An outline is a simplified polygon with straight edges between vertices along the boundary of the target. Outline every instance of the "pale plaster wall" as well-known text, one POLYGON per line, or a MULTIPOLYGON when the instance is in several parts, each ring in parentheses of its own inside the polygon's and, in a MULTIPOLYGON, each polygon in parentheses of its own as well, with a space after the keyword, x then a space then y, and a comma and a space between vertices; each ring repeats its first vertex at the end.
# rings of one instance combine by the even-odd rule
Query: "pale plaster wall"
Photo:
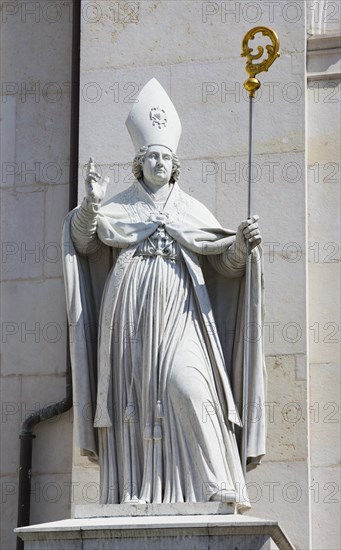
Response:
POLYGON ((318 35, 333 34, 340 31, 340 12, 341 8, 339 0, 307 0, 307 30, 310 35, 318 35))
MULTIPOLYGON (((254 211, 260 215, 264 242, 267 310, 265 340, 269 378, 269 424, 268 453, 262 466, 247 477, 253 503, 252 514, 278 518, 298 548, 308 548, 310 544, 310 511, 308 439, 307 300, 305 140, 305 49, 306 45, 305 2, 279 2, 272 9, 264 2, 219 2, 146 0, 130 2, 91 2, 83 1, 81 61, 80 172, 80 180, 84 177, 84 165, 92 154, 104 174, 112 177, 108 195, 126 188, 131 181, 129 164, 133 156, 133 148, 124 123, 133 101, 141 87, 154 75, 169 93, 179 113, 183 128, 178 152, 183 168, 180 182, 183 188, 207 205, 225 226, 235 228, 246 215, 246 176, 248 121, 248 105, 242 86, 246 77, 244 60, 240 58, 241 40, 246 31, 256 25, 264 24, 276 29, 281 41, 281 57, 262 78, 263 88, 255 109, 255 161, 257 170, 254 211)), ((75 452, 73 480, 90 479, 91 467, 86 472, 75 452)), ((79 185, 79 200, 84 196, 84 185, 79 185)))
MULTIPOLYGON (((15 546, 14 528, 17 521, 19 446, 19 430, 27 415, 45 405, 62 399, 65 395, 66 327, 65 303, 62 275, 60 240, 62 220, 68 209, 68 178, 69 150, 72 0, 54 2, 2 2, 0 14, 1 24, 1 237, 2 244, 1 255, 1 414, 1 549, 13 550, 15 546)), ((41 424, 35 429, 36 437, 33 443, 31 522, 36 523, 70 516, 70 470, 72 447, 72 413, 67 413, 58 419, 41 424)))
POLYGON ((340 360, 340 175, 341 146, 340 139, 340 76, 340 61, 341 55, 340 32, 335 32, 335 36, 318 36, 308 41, 308 202, 309 238, 309 314, 310 400, 310 438, 312 533, 312 548, 317 549, 327 547, 335 550, 341 548, 340 531, 340 360))

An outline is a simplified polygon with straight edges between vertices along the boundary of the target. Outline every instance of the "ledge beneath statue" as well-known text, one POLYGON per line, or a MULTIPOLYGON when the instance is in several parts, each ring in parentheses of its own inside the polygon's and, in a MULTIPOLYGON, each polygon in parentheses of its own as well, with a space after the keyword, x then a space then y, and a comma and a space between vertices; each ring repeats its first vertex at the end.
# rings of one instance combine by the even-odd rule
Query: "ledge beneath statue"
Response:
POLYGON ((244 550, 270 550, 270 539, 274 541, 280 550, 295 550, 280 528, 277 521, 267 520, 234 514, 226 515, 204 515, 117 517, 86 518, 70 519, 26 527, 22 527, 15 530, 18 536, 25 541, 25 550, 173 550, 177 548, 183 550, 225 550, 229 548, 244 550))

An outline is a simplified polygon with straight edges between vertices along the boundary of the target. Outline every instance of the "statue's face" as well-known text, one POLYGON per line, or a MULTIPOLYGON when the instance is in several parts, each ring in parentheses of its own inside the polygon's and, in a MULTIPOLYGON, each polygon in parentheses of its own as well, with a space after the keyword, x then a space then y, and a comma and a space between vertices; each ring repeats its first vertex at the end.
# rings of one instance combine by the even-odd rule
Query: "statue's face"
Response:
POLYGON ((161 187, 169 182, 172 172, 172 153, 167 147, 156 145, 154 145, 149 147, 144 157, 142 166, 144 182, 148 185, 149 182, 154 187, 161 187))

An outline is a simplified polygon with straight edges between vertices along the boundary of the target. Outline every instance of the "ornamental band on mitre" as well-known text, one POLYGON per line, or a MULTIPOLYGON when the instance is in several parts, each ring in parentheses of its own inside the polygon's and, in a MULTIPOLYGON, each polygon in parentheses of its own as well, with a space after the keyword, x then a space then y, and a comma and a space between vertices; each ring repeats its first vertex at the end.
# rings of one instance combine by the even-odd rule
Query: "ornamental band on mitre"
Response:
POLYGON ((181 123, 176 110, 170 98, 159 82, 154 77, 144 86, 130 112, 126 121, 126 125, 137 153, 142 146, 160 145, 168 148, 175 154, 181 134, 181 123))

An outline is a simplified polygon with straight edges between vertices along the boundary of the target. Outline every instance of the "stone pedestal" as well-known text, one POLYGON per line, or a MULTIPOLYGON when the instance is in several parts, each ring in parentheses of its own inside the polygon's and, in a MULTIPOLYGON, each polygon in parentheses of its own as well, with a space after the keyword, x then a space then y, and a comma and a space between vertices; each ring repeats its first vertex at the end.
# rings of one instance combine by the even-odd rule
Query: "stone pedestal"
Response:
POLYGON ((227 515, 138 516, 83 518, 78 518, 19 528, 14 531, 25 541, 25 550, 183 550, 270 550, 270 540, 272 539, 280 550, 294 550, 294 548, 278 525, 276 521, 266 520, 238 515, 227 515))
POLYGON ((74 515, 74 519, 97 518, 109 517, 114 518, 121 517, 144 516, 189 516, 224 515, 228 515, 236 513, 236 507, 234 503, 222 502, 215 502, 176 503, 154 504, 130 503, 114 504, 95 504, 79 505, 75 507, 74 515))

